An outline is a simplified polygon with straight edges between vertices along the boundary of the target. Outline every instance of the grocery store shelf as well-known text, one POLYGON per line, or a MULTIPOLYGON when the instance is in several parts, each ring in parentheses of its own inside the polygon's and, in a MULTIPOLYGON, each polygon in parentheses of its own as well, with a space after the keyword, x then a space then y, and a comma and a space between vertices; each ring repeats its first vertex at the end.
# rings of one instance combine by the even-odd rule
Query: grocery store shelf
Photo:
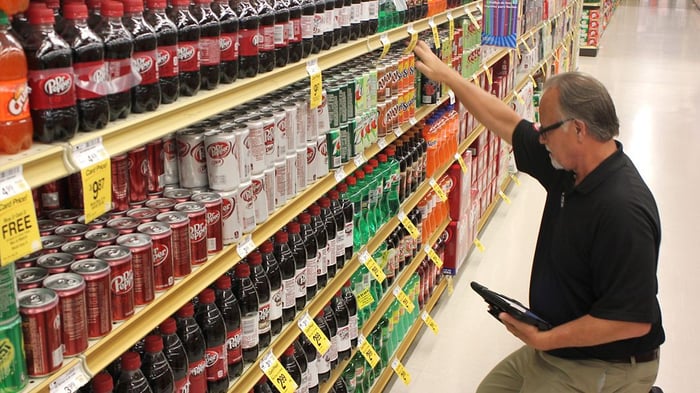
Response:
POLYGON ((596 2, 592 3, 584 2, 583 5, 583 7, 588 8, 598 8, 602 7, 602 2, 596 2))
POLYGON ((545 26, 550 25, 552 20, 555 20, 559 18, 564 14, 572 11, 574 7, 580 6, 580 1, 574 1, 562 9, 558 12, 551 18, 541 22, 537 25, 529 30, 518 37, 518 44, 522 45, 524 41, 528 40, 531 37, 545 26))

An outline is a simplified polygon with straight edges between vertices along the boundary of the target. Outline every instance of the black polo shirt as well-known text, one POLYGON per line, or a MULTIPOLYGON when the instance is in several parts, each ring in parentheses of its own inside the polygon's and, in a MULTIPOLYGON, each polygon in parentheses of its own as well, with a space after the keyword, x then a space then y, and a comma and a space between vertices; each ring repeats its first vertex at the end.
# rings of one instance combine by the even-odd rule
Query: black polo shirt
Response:
POLYGON ((513 133, 513 146, 518 169, 536 178, 548 192, 539 232, 531 275, 530 292, 530 304, 533 311, 541 317, 556 326, 589 314, 600 319, 652 323, 652 330, 646 336, 590 347, 554 349, 550 354, 566 358, 618 359, 647 352, 659 346, 665 340, 657 294, 658 287, 656 273, 660 239, 660 222, 655 200, 630 159, 623 153, 621 144, 617 142, 617 151, 605 160, 578 185, 574 187, 574 172, 554 169, 544 145, 539 144, 538 135, 532 123, 522 120, 513 133))

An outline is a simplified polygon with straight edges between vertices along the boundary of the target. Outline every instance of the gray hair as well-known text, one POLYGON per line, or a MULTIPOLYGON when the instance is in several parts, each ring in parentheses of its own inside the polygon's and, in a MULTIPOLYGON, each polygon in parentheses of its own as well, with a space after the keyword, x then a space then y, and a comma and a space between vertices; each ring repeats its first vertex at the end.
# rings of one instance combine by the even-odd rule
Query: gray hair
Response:
POLYGON ((559 106, 564 118, 575 118, 586 123, 592 136, 602 142, 610 140, 619 134, 619 122, 613 101, 604 85, 590 75, 578 72, 566 72, 548 78, 544 86, 545 91, 551 88, 556 88, 559 93, 559 106))

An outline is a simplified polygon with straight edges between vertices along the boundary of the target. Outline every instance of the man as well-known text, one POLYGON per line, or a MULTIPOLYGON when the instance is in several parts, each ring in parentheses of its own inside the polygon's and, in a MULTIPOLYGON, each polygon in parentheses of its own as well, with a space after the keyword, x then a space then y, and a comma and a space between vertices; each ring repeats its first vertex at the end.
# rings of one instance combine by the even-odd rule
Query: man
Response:
POLYGON ((619 131, 619 124, 612 100, 604 86, 592 77, 579 73, 565 73, 550 78, 545 85, 540 107, 541 128, 521 118, 500 100, 463 79, 435 56, 424 42, 420 42, 414 51, 418 57, 417 68, 431 79, 448 84, 468 110, 491 131, 513 146, 518 169, 535 177, 547 191, 547 195, 532 267, 530 287, 530 303, 533 312, 553 325, 550 331, 541 331, 504 313, 499 316, 509 331, 526 344, 498 364, 483 380, 476 392, 605 392, 648 393, 655 380, 659 363, 659 346, 665 341, 657 292, 656 268, 660 239, 660 222, 654 198, 629 158, 624 154, 620 143, 614 140, 619 131))

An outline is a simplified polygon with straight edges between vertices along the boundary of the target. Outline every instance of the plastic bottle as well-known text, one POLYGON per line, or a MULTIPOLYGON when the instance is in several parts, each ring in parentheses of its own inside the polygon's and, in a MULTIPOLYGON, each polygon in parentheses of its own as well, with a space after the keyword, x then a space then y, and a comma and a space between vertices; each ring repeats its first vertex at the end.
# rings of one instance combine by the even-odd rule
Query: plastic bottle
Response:
POLYGON ((157 59, 159 83, 161 92, 161 104, 168 104, 178 100, 180 87, 179 78, 178 41, 178 33, 177 26, 167 16, 165 12, 166 0, 146 0, 148 11, 145 15, 146 20, 154 30, 157 38, 157 59))
POLYGON ((289 28, 289 41, 288 45, 289 59, 289 63, 295 63, 301 60, 304 56, 303 46, 302 41, 303 41, 302 28, 302 0, 290 0, 289 3, 290 23, 289 28))
POLYGON ((172 10, 172 18, 178 30, 178 58, 180 91, 180 95, 185 96, 193 96, 199 92, 201 85, 201 70, 199 41, 201 34, 201 30, 198 23, 189 11, 189 0, 171 0, 172 10))
POLYGON ((307 338, 305 335, 301 334, 298 339, 299 342, 306 356, 308 370, 307 371, 308 376, 308 380, 307 384, 309 393, 317 393, 319 389, 319 377, 317 363, 318 356, 318 352, 311 342, 307 338))
POLYGON ((335 314, 338 326, 338 360, 341 361, 348 359, 351 353, 350 316, 350 311, 345 301, 341 291, 338 291, 333 299, 331 299, 331 306, 335 314))
POLYGON ((177 328, 175 319, 171 318, 167 318, 159 327, 163 343, 163 353, 173 373, 174 379, 174 393, 185 393, 189 391, 189 363, 186 351, 180 339, 177 334, 177 328))
POLYGON ((259 315, 258 311, 259 307, 258 295, 254 285, 250 278, 250 266, 246 263, 238 263, 234 269, 234 277, 232 281, 232 290, 238 301, 241 313, 242 341, 243 362, 252 363, 257 359, 259 351, 259 342, 258 325, 259 315))
POLYGON ((115 393, 151 393, 152 391, 145 377, 140 369, 141 363, 139 354, 135 352, 125 352, 121 358, 121 372, 114 390, 115 393))
MULTIPOLYGON (((299 388, 301 385, 301 380, 302 376, 301 369, 296 359, 295 354, 295 349, 293 345, 287 348, 280 358, 280 363, 290 375, 299 388)), ((279 392, 279 390, 273 387, 273 391, 279 392)), ((297 387, 296 391, 299 391, 297 387)))
POLYGON ((97 26, 102 20, 101 10, 101 6, 102 0, 87 0, 86 2, 88 9, 88 16, 87 21, 88 25, 91 29, 95 30, 97 26))
POLYGON ((144 7, 142 0, 123 0, 125 14, 122 20, 125 27, 132 35, 134 46, 134 52, 132 56, 132 61, 135 65, 136 71, 141 75, 141 81, 131 89, 132 105, 130 110, 134 113, 141 113, 156 110, 160 104, 161 98, 158 69, 157 39, 155 31, 145 20, 143 16, 144 7))
POLYGON ((342 14, 344 5, 344 0, 334 0, 333 19, 334 17, 333 26, 333 30, 334 42, 336 46, 343 42, 342 18, 342 14))
POLYGON ((270 303, 270 328, 272 336, 279 334, 281 331, 283 323, 282 315, 283 301, 282 275, 279 264, 273 252, 273 244, 269 240, 264 242, 260 246, 260 251, 262 256, 263 266, 270 283, 271 298, 270 303))
POLYGON ((371 4, 373 0, 362 0, 361 3, 360 27, 360 37, 366 37, 369 33, 370 10, 371 4))
POLYGON ((29 21, 31 25, 31 32, 24 44, 24 48, 28 69, 28 83, 31 90, 29 97, 34 139, 44 143, 66 140, 74 136, 78 128, 78 115, 72 65, 72 53, 69 45, 53 31, 54 16, 52 11, 45 7, 36 6, 30 8, 28 12, 29 21))
POLYGON ((205 357, 206 363, 207 386, 209 393, 225 393, 228 389, 228 367, 226 341, 227 341, 227 331, 223 316, 215 303, 215 293, 212 289, 208 288, 200 293, 198 297, 199 302, 196 311, 195 318, 201 329, 205 339, 206 347, 205 357))
POLYGON ((220 77, 219 82, 223 84, 228 84, 233 82, 238 78, 239 64, 239 46, 238 42, 239 26, 238 16, 229 5, 228 0, 216 0, 212 3, 211 8, 219 20, 221 28, 221 33, 219 41, 220 55, 220 77))
POLYGON ((354 208, 353 204, 348 197, 348 187, 346 183, 340 183, 337 187, 339 194, 339 201, 342 206, 342 208, 344 219, 344 233, 345 261, 348 262, 352 259, 353 251, 353 237, 354 227, 353 222, 354 208))
POLYGON ((260 20, 256 8, 247 0, 233 0, 238 2, 236 2, 234 9, 239 19, 239 69, 238 78, 247 78, 256 76, 259 68, 259 56, 258 39, 260 20))
POLYGON ((315 228, 311 224, 311 217, 309 213, 301 213, 298 217, 300 228, 300 235, 303 240, 306 251, 306 285, 307 301, 311 299, 316 295, 318 279, 319 249, 320 248, 317 240, 315 228))
POLYGON ((241 342, 242 340, 241 313, 238 302, 231 289, 231 278, 227 275, 222 275, 215 283, 216 306, 221 312, 225 323, 227 334, 226 344, 229 382, 240 376, 243 370, 243 358, 241 342))
POLYGON ((270 283, 264 268, 262 266, 262 257, 259 251, 253 251, 246 259, 251 271, 250 277, 255 287, 259 301, 259 324, 258 328, 259 342, 260 349, 267 347, 271 343, 270 309, 271 296, 270 283))
POLYGON ((328 277, 328 263, 329 259, 328 246, 328 232, 326 228, 326 225, 321 216, 321 210, 318 204, 314 204, 308 207, 311 219, 311 224, 314 229, 314 234, 317 244, 317 253, 318 259, 316 273, 317 271, 318 289, 325 287, 328 277))
POLYGON ((275 14, 274 37, 275 65, 277 67, 284 67, 289 61, 290 23, 290 5, 288 0, 273 0, 270 2, 275 14))
POLYGON ((362 18, 362 0, 351 0, 351 19, 350 40, 356 40, 361 37, 362 24, 361 16, 362 18))
POLYGON ((368 180, 364 171, 359 169, 354 172, 357 179, 357 194, 359 194, 360 206, 356 211, 358 211, 359 216, 355 227, 359 233, 358 242, 359 240, 359 247, 365 246, 374 232, 369 228, 372 227, 369 204, 370 200, 368 180))
MULTIPOLYGON (((352 217, 352 225, 351 229, 353 241, 353 252, 357 252, 362 247, 361 238, 361 232, 358 226, 362 214, 361 205, 361 195, 360 190, 357 186, 357 181, 355 176, 348 176, 346 179, 347 189, 346 196, 352 207, 353 216, 352 217)), ((344 210, 346 217, 349 210, 345 205, 344 210)), ((346 236, 348 236, 347 227, 346 225, 346 236)), ((347 249, 346 254, 347 256, 347 249)))
POLYGON ((331 210, 335 220, 336 228, 336 249, 335 253, 336 257, 336 265, 337 269, 343 269, 346 260, 345 249, 346 245, 345 232, 345 217, 342 204, 340 200, 340 196, 338 190, 332 190, 328 192, 331 205, 331 210))
MULTIPOLYGON (((330 355, 330 348, 325 355, 321 355, 317 350, 316 357, 316 364, 319 383, 323 383, 329 379, 331 370, 330 355)), ((314 320, 326 337, 330 340, 332 336, 330 328, 325 317, 325 309, 322 309, 317 315, 314 320)), ((306 346, 304 351, 307 351, 306 346)), ((310 392, 311 390, 311 384, 310 386, 310 392)))
POLYGON ((322 50, 327 50, 334 46, 335 46, 335 16, 335 0, 325 0, 325 5, 323 27, 323 37, 324 35, 322 50))
POLYGON ((271 71, 274 69, 276 63, 275 56, 275 40, 274 36, 275 30, 275 11, 267 0, 256 0, 256 8, 260 21, 259 32, 260 36, 258 44, 259 58, 259 62, 258 73, 263 73, 271 71))
POLYGON ((343 378, 337 378, 333 386, 333 390, 334 389, 336 393, 351 393, 349 390, 347 385, 343 378))
POLYGON ((0 154, 14 154, 22 150, 28 149, 32 144, 33 126, 29 108, 29 92, 27 78, 27 60, 20 43, 11 30, 8 19, 6 14, 0 11, 0 67, 3 71, 0 75, 0 84, 2 92, 0 96, 0 108, 7 108, 0 111, 0 154))
POLYGON ((315 10, 313 24, 313 40, 311 49, 311 53, 315 54, 319 52, 325 46, 325 42, 324 31, 326 30, 325 25, 325 0, 314 0, 315 10))
POLYGON ((338 363, 338 349, 339 345, 338 332, 338 328, 339 324, 334 311, 329 301, 324 308, 324 317, 329 328, 330 334, 329 338, 331 342, 331 346, 324 356, 327 356, 330 363, 332 369, 336 367, 338 363))
POLYGON ((160 335, 150 335, 145 338, 145 351, 142 362, 141 369, 153 393, 170 393, 174 391, 174 375, 163 352, 164 347, 163 340, 160 335))
POLYGON ((352 10, 352 0, 343 0, 343 7, 341 11, 341 43, 345 43, 350 40, 351 32, 352 10))
MULTIPOLYGON (((278 263, 281 276, 282 290, 282 322, 285 323, 292 321, 296 314, 296 300, 297 292, 299 292, 299 297, 305 302, 306 291, 305 284, 299 287, 304 291, 297 291, 297 285, 295 279, 296 268, 294 256, 289 245, 289 233, 282 231, 278 231, 275 236, 274 256, 278 263)), ((300 264, 299 273, 305 273, 305 264, 300 264)), ((297 223, 297 231, 299 229, 297 223)))
MULTIPOLYGON (((335 277, 337 266, 336 248, 337 234, 337 226, 334 215, 330 208, 331 203, 329 198, 325 197, 321 197, 318 202, 321 209, 321 218, 325 225, 327 237, 327 245, 326 249, 327 257, 327 273, 328 279, 335 277)), ((344 255, 344 249, 343 251, 343 257, 344 255)))
POLYGON ((95 393, 113 393, 114 383, 112 376, 108 372, 102 371, 93 377, 91 382, 92 392, 95 393))
POLYGON ((378 29, 378 13, 379 9, 378 0, 371 0, 369 3, 369 14, 368 31, 368 35, 373 35, 377 33, 378 29))
POLYGON ((294 356, 299 366, 301 373, 301 382, 296 392, 301 393, 309 393, 309 388, 308 384, 309 382, 308 363, 306 354, 304 349, 302 345, 298 339, 293 342, 294 356))
POLYGON ((274 393, 274 387, 272 384, 265 375, 262 375, 260 380, 258 382, 254 387, 253 393, 274 393))
POLYGON ((19 12, 21 12, 27 9, 29 5, 29 0, 4 0, 0 2, 0 12, 2 12, 6 15, 13 15, 19 12))
POLYGON ((316 50, 315 48, 320 42, 315 41, 315 0, 301 0, 301 6, 302 12, 301 21, 302 43, 302 57, 305 58, 312 53, 318 53, 320 46, 316 50))
MULTIPOLYGON (((5 15, 10 21, 11 26, 20 42, 24 42, 27 38, 31 31, 31 27, 28 20, 28 10, 23 11, 15 14, 9 14, 6 12, 4 12, 5 15), (9 16, 12 16, 10 19, 9 16)), ((45 5, 46 4, 40 3, 32 2, 29 4, 29 8, 39 6, 44 9, 45 5)))
POLYGON ((358 333, 359 333, 357 313, 357 301, 355 296, 351 288, 351 283, 349 279, 344 285, 342 289, 342 296, 345 302, 346 307, 348 312, 348 318, 349 336, 352 349, 353 348, 357 347, 358 333))
POLYGON ((189 363, 188 367, 189 377, 189 393, 203 393, 207 391, 207 382, 205 352, 206 348, 205 338, 199 326, 194 318, 194 306, 190 301, 176 312, 177 332, 179 337, 185 349, 189 363))
POLYGON ((221 28, 218 17, 213 12, 211 6, 211 0, 194 0, 194 4, 189 8, 192 15, 199 24, 201 33, 199 43, 200 62, 201 84, 201 89, 206 90, 210 90, 215 89, 218 85, 220 77, 220 67, 221 57, 220 42, 221 28))

